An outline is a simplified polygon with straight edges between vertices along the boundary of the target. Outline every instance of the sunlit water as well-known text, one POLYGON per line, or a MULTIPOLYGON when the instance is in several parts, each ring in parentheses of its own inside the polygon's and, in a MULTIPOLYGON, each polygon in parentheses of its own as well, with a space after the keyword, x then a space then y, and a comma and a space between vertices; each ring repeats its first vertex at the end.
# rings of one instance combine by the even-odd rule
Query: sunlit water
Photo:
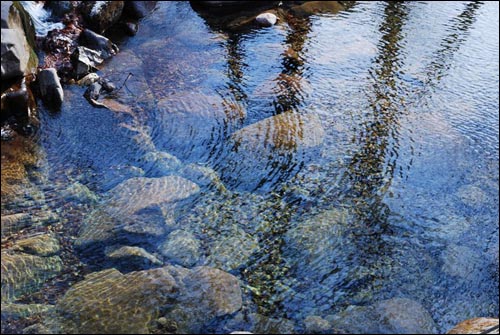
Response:
MULTIPOLYGON (((297 18, 270 28, 224 29, 201 17, 187 2, 159 3, 156 11, 142 21, 137 36, 121 41, 120 52, 101 72, 119 86, 132 74, 117 94, 130 108, 129 114, 91 107, 82 96, 84 88, 65 87, 66 100, 60 113, 53 114, 41 109, 40 146, 46 153, 47 176, 44 191, 48 206, 59 212, 75 236, 84 218, 107 202, 90 206, 63 198, 61 190, 77 180, 101 196, 124 180, 140 175, 154 178, 177 171, 164 172, 143 159, 152 148, 175 155, 183 166, 191 163, 214 170, 228 191, 220 192, 214 185, 192 177, 202 190, 175 208, 174 226, 190 231, 202 242, 204 252, 195 265, 218 266, 237 276, 246 288, 246 308, 277 319, 291 319, 302 332, 302 321, 311 314, 326 317, 337 314, 350 305, 367 305, 393 297, 411 298, 426 307, 442 333, 461 320, 478 316, 498 316, 499 125, 498 2, 357 3, 343 11, 297 18), (242 234, 259 245, 234 268, 231 261, 213 261, 213 245, 242 234), (270 126, 264 120, 279 114, 286 115, 285 130, 271 121, 271 130, 249 141, 249 148, 240 148, 238 141, 252 125, 270 126)), ((76 252, 77 257, 92 268, 102 269, 102 250, 94 253, 76 252)), ((165 236, 156 241, 135 242, 152 253, 165 236)), ((223 319, 208 330, 226 331, 223 319)), ((352 324, 347 331, 363 330, 364 324, 352 324)), ((5 212, 19 210, 1 202, 5 212)))

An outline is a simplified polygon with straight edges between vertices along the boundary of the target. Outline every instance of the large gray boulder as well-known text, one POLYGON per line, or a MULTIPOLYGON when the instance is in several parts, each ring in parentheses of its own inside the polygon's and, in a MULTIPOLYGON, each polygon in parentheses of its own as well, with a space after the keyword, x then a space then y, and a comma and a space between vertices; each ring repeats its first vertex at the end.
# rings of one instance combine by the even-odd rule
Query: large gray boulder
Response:
POLYGON ((35 34, 33 24, 30 17, 19 2, 3 1, 1 3, 1 71, 2 81, 16 78, 32 72, 38 66, 38 60, 33 50, 35 34))

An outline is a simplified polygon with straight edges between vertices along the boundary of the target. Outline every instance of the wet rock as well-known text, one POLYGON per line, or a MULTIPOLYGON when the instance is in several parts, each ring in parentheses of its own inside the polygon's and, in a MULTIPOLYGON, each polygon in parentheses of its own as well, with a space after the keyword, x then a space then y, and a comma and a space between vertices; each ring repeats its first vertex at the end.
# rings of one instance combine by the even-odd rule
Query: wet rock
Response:
POLYGON ((220 268, 226 271, 234 270, 243 265, 247 262, 252 254, 260 250, 257 238, 251 236, 243 231, 241 231, 226 237, 222 237, 210 245, 210 255, 207 260, 208 265, 220 268))
POLYGON ((34 304, 28 304, 6 303, 1 303, 1 317, 2 321, 6 319, 16 319, 27 318, 31 317, 35 315, 39 315, 46 314, 54 309, 54 305, 34 304))
POLYGON ((54 255, 58 253, 60 249, 59 240, 51 233, 44 234, 35 236, 24 239, 18 241, 13 245, 12 250, 26 253, 39 256, 50 256, 54 255))
POLYGON ((171 211, 175 202, 185 199, 199 191, 199 186, 183 178, 174 175, 158 178, 149 178, 137 177, 129 179, 119 184, 107 193, 103 200, 105 205, 90 214, 85 220, 75 245, 83 250, 88 250, 91 245, 98 246, 108 239, 123 239, 134 244, 153 236, 158 237, 165 233, 166 228, 164 215, 171 211))
POLYGON ((176 230, 170 233, 166 241, 159 248, 161 254, 169 260, 169 262, 176 263, 186 267, 191 267, 197 262, 200 257, 200 242, 192 233, 182 230, 176 230))
POLYGON ((308 334, 327 334, 331 333, 332 327, 328 321, 324 319, 319 316, 312 315, 305 318, 304 322, 305 326, 305 332, 308 334))
POLYGON ((59 109, 61 105, 64 100, 64 94, 56 69, 52 68, 48 68, 40 71, 38 75, 38 83, 42 101, 43 101, 46 106, 55 109, 59 109))
POLYGON ((46 323, 54 333, 92 333, 125 334, 144 334, 149 333, 149 325, 151 321, 157 319, 160 311, 175 301, 179 287, 175 280, 170 274, 167 268, 159 268, 149 270, 132 272, 125 275, 114 269, 110 269, 91 274, 82 281, 72 286, 58 302, 56 306, 57 315, 46 323))
POLYGON ((138 24, 134 22, 125 22, 124 24, 125 32, 130 36, 134 36, 137 34, 138 30, 138 24))
POLYGON ((203 327, 216 317, 220 317, 225 315, 234 313, 242 307, 242 302, 241 291, 238 279, 230 274, 217 269, 206 267, 196 267, 184 277, 184 290, 181 294, 179 303, 175 308, 165 315, 166 319, 173 320, 177 325, 178 328, 177 333, 199 333, 203 327))
POLYGON ((107 59, 118 53, 119 51, 118 47, 107 38, 103 36, 96 33, 89 29, 84 29, 80 36, 79 40, 81 44, 86 47, 96 51, 100 53, 100 54, 103 59, 107 59))
POLYGON ((291 6, 289 11, 295 16, 303 17, 307 17, 314 14, 323 13, 330 13, 334 14, 345 9, 345 6, 338 1, 303 1, 303 3, 299 5, 291 6))
POLYGON ((125 246, 112 246, 105 249, 105 255, 108 261, 114 265, 118 269, 122 271, 134 271, 148 269, 154 266, 161 266, 163 263, 158 258, 153 255, 149 253, 144 249, 139 247, 125 246))
POLYGON ((123 12, 127 15, 131 17, 136 19, 140 19, 144 17, 150 13, 152 11, 153 11, 156 6, 157 1, 125 1, 123 12))
POLYGON ((82 46, 78 46, 75 50, 71 56, 71 60, 76 78, 81 79, 82 78, 91 72, 96 71, 98 67, 104 60, 99 52, 93 50, 82 46))
POLYGON ((2 252, 1 259, 1 268, 2 272, 1 281, 1 297, 2 301, 11 301, 24 294, 36 292, 43 285, 45 281, 57 275, 62 269, 62 261, 58 256, 46 257, 35 256, 22 253, 20 254, 11 254, 6 252, 2 252))
POLYGON ((38 124, 37 120, 35 116, 35 108, 36 106, 34 97, 28 85, 26 78, 23 78, 3 92, 1 98, 1 119, 4 120, 11 118, 22 124, 26 124, 29 122, 33 124, 38 124))
POLYGON ((95 31, 100 34, 105 31, 119 20, 122 14, 124 6, 124 1, 84 1, 81 6, 81 10, 84 17, 91 29, 95 31))
POLYGON ((277 16, 271 13, 261 13, 263 14, 259 14, 256 18, 257 23, 262 26, 265 27, 269 27, 274 25, 277 21, 277 16))
POLYGON ((34 71, 38 64, 38 59, 33 51, 35 36, 34 27, 31 18, 19 2, 6 1, 2 1, 1 8, 1 62, 2 92, 4 89, 3 84, 11 79, 23 76, 34 71))
POLYGON ((62 17, 66 14, 70 12, 75 8, 74 3, 74 1, 46 1, 46 8, 47 8, 52 11, 52 14, 57 17, 62 17))
POLYGON ((98 101, 101 92, 102 86, 99 82, 100 81, 97 81, 90 84, 84 94, 85 98, 90 102, 93 104, 98 104, 97 99, 98 101))
POLYGON ((478 318, 474 318, 466 320, 458 324, 454 328, 447 332, 447 334, 499 334, 499 318, 490 318, 480 317, 478 318), (495 327, 497 329, 491 329, 495 327))

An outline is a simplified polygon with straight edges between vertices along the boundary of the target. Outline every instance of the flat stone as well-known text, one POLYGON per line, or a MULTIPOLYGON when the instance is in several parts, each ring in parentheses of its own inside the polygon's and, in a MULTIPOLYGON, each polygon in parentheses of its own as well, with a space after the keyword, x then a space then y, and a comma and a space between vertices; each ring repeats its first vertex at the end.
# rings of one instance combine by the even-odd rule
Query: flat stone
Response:
POLYGON ((172 175, 158 178, 133 177, 119 184, 108 192, 103 198, 104 205, 95 211, 91 212, 85 220, 75 245, 83 250, 90 251, 89 245, 102 246, 102 242, 112 238, 116 242, 116 238, 125 238, 129 242, 137 243, 151 236, 160 236, 165 233, 166 226, 164 215, 172 209, 175 202, 185 199, 199 191, 199 187, 191 181, 178 176, 172 175))
POLYGON ((123 246, 119 247, 115 246, 105 248, 105 255, 108 261, 112 263, 117 267, 122 270, 126 271, 135 270, 142 270, 150 268, 154 266, 159 266, 163 265, 163 262, 153 255, 148 252, 144 249, 139 247, 129 246, 123 246))
POLYGON ((350 333, 383 334, 437 334, 437 326, 427 310, 420 304, 413 300, 405 298, 394 298, 386 300, 380 301, 368 306, 351 306, 335 316, 328 319, 334 328, 346 330, 350 333))
POLYGON ((157 178, 150 178, 138 177, 129 179, 123 182, 108 192, 107 196, 108 200, 109 212, 119 215, 130 215, 154 205, 160 205, 163 203, 175 202, 189 197, 199 192, 199 187, 191 181, 174 175, 157 178))
POLYGON ((301 114, 293 112, 286 112, 265 119, 241 129, 233 134, 231 138, 236 144, 236 150, 254 151, 260 153, 272 150, 277 150, 287 152, 292 152, 297 150, 310 148, 318 146, 323 142, 325 134, 324 130, 318 117, 314 114, 301 114))

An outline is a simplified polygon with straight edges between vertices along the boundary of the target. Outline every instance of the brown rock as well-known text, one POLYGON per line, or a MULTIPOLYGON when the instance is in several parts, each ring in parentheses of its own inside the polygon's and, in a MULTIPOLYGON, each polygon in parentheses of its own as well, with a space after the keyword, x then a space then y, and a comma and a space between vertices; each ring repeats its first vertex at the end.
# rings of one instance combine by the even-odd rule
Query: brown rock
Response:
POLYGON ((458 324, 454 328, 447 332, 447 334, 499 334, 499 318, 493 318, 477 317, 479 318, 474 318, 466 320, 458 324), (495 327, 496 325, 496 329, 491 329, 495 327))
POLYGON ((158 268, 145 271, 132 272, 125 275, 114 269, 110 269, 91 274, 68 290, 64 297, 60 299, 56 307, 58 315, 48 323, 54 332, 69 333, 79 333, 140 334, 150 333, 148 327, 150 323, 158 318, 159 310, 175 300, 178 288, 176 281, 170 274, 167 268, 158 268))

